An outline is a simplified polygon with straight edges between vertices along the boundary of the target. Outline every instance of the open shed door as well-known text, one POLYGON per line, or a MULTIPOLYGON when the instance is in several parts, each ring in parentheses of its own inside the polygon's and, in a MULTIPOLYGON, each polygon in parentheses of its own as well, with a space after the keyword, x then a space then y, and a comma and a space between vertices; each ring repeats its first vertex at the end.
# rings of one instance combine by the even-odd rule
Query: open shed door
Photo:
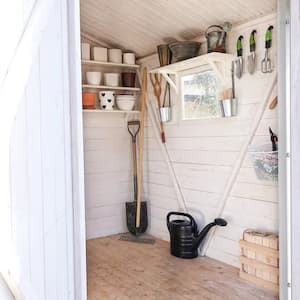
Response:
MULTIPOLYGON (((71 126, 70 59, 69 52, 70 38, 70 12, 74 13, 78 1, 56 0, 28 0, 9 1, 0 3, 0 36, 4 44, 0 51, 0 99, 1 103, 0 122, 1 147, 0 164, 1 233, 1 271, 10 285, 17 299, 43 300, 48 299, 75 299, 75 266, 73 228, 73 203, 74 193, 78 193, 78 185, 73 189, 72 160, 72 148, 80 149, 81 138, 73 142, 71 126)), ((74 97, 72 105, 78 105, 74 97)), ((79 22, 79 6, 77 5, 78 20, 79 22)), ((82 295, 86 292, 83 286, 82 295)))

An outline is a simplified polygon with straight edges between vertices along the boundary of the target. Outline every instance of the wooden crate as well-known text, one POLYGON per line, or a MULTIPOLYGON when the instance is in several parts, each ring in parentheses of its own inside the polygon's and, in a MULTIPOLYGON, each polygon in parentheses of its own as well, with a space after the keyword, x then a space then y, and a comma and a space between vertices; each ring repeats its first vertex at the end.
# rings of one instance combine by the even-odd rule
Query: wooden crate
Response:
POLYGON ((278 292, 279 278, 279 259, 278 240, 278 236, 270 233, 262 233, 251 230, 246 230, 244 233, 243 238, 240 242, 241 252, 242 254, 240 258, 241 264, 240 273, 240 277, 247 280, 278 292))
POLYGON ((272 233, 268 233, 258 232, 252 229, 248 229, 244 231, 243 235, 243 239, 248 242, 260 245, 266 247, 271 248, 277 250, 279 249, 279 242, 278 235, 272 233))

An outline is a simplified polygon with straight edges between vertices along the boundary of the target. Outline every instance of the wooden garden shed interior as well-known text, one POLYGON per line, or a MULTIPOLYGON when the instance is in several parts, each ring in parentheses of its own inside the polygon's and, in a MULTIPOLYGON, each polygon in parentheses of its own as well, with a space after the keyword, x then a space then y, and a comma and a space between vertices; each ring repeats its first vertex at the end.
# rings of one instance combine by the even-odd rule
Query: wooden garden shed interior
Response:
POLYGON ((17 0, 0 3, 0 35, 4 45, 0 49, 0 183, 0 300, 106 300, 147 299, 151 300, 182 299, 271 299, 300 300, 299 180, 300 176, 299 139, 299 63, 300 5, 297 0, 226 0, 152 0, 17 0), (136 138, 131 136, 128 127, 138 130, 136 138))
MULTIPOLYGON (((121 299, 178 299, 182 297, 188 299, 214 299, 224 294, 219 279, 210 278, 216 273, 207 273, 208 279, 180 284, 181 276, 173 275, 183 267, 189 277, 187 267, 191 263, 169 259, 167 246, 159 240, 169 241, 169 233, 166 224, 166 215, 171 211, 186 211, 195 217, 200 229, 220 215, 228 221, 227 227, 217 228, 206 240, 200 248, 201 255, 208 257, 205 262, 209 264, 208 269, 218 262, 222 274, 232 272, 222 263, 239 268, 241 251, 239 243, 245 229, 252 228, 258 231, 278 233, 278 188, 276 180, 263 180, 256 176, 248 148, 270 143, 269 127, 278 132, 278 109, 269 110, 269 105, 277 94, 276 79, 277 61, 276 30, 273 31, 273 44, 270 55, 273 72, 262 73, 260 63, 265 54, 265 31, 271 25, 277 28, 277 10, 276 1, 254 1, 247 4, 243 1, 225 2, 185 1, 109 1, 81 0, 81 41, 89 44, 91 53, 94 47, 116 48, 135 53, 140 79, 146 66, 148 73, 147 104, 145 130, 142 190, 142 197, 148 206, 148 233, 159 241, 151 246, 118 241, 116 235, 127 231, 125 203, 134 199, 132 173, 131 138, 127 130, 127 121, 139 119, 139 115, 116 111, 108 112, 100 108, 83 110, 84 163, 85 167, 85 192, 88 280, 88 294, 95 298, 102 293, 109 299, 113 299, 112 294, 121 299), (186 40, 200 41, 203 59, 207 53, 205 30, 212 24, 222 24, 226 21, 232 22, 232 29, 227 33, 226 48, 229 57, 220 57, 231 61, 224 64, 224 76, 230 77, 231 62, 236 56, 236 42, 239 36, 244 35, 243 46, 244 69, 242 78, 235 80, 235 88, 238 101, 238 115, 231 118, 222 118, 218 116, 202 116, 184 120, 182 90, 171 90, 172 120, 165 124, 166 144, 161 143, 159 136, 157 108, 149 71, 160 66, 156 49, 157 45, 186 40), (250 75, 247 68, 247 58, 250 53, 248 37, 255 28, 256 32, 256 72, 250 75), (217 290, 195 292, 193 285, 203 288, 209 280, 216 281, 217 290), (177 284, 193 291, 180 293, 177 289, 177 284), (159 276, 159 264, 165 276, 159 276), (140 286, 132 291, 135 282, 140 286), (113 283, 115 277, 121 281, 113 283), (160 291, 156 290, 157 280, 160 291), (119 263, 111 265, 111 260, 119 263)), ((249 296, 246 281, 244 291, 237 275, 226 282, 228 290, 225 294, 228 299, 259 299, 276 299, 276 293, 263 293, 258 289, 249 296)), ((87 84, 86 71, 100 71, 103 75, 111 70, 104 65, 83 61, 82 68, 83 93, 108 89, 102 86, 98 90, 87 84)), ((184 67, 175 75, 198 73, 200 67, 208 64, 195 61, 184 67)), ((197 269, 203 273, 201 263, 190 272, 197 277, 197 269)), ((141 91, 135 91, 140 102, 141 91)), ((136 104, 136 110, 140 110, 140 104, 136 104)), ((141 81, 135 86, 141 88, 141 81)), ((120 68, 117 72, 127 72, 120 68)))

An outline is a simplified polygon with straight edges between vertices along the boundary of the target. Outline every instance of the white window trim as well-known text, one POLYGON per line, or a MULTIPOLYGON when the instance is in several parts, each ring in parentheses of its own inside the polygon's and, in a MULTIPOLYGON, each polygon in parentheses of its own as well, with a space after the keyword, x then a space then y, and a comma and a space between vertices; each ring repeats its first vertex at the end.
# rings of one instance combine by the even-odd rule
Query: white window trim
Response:
MULTIPOLYGON (((200 122, 203 120, 219 119, 222 116, 211 116, 203 117, 195 119, 184 119, 184 116, 183 111, 184 113, 183 89, 182 84, 183 86, 182 77, 194 74, 209 71, 215 72, 214 71, 210 66, 211 65, 204 65, 202 66, 187 70, 188 71, 180 72, 178 75, 178 93, 176 97, 176 106, 177 106, 179 110, 178 117, 178 123, 179 125, 183 123, 191 122, 195 123, 196 122, 200 122)), ((219 81, 217 74, 216 76, 217 80, 219 83, 218 89, 220 90, 221 84, 219 81)))

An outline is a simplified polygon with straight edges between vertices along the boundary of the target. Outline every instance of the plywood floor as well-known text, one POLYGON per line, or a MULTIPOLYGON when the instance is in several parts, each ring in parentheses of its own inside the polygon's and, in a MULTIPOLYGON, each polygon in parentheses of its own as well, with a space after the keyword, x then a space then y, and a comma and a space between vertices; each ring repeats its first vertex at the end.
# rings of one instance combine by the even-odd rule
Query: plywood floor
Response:
POLYGON ((153 245, 119 241, 117 235, 104 238, 89 240, 87 244, 88 284, 88 300, 158 300, 200 300, 204 299, 215 300, 221 299, 226 300, 278 299, 277 296, 267 290, 258 288, 252 284, 238 278, 238 269, 209 258, 202 258, 190 260, 185 260, 174 257, 169 254, 169 243, 159 240, 153 245))

